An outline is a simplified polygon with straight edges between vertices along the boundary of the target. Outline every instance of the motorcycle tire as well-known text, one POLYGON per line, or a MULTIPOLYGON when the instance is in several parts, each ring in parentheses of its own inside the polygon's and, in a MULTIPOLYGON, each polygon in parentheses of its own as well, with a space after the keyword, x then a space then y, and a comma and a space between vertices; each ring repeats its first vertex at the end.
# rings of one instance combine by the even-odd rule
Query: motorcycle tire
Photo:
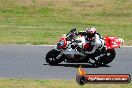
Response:
POLYGON ((61 57, 60 59, 56 59, 56 58, 61 52, 54 49, 51 50, 47 53, 46 58, 45 58, 47 63, 49 63, 49 65, 57 65, 57 64, 62 62, 62 61, 61 57))
POLYGON ((108 49, 105 54, 106 55, 101 56, 98 61, 97 65, 102 66, 106 65, 114 60, 116 54, 114 49, 108 49))

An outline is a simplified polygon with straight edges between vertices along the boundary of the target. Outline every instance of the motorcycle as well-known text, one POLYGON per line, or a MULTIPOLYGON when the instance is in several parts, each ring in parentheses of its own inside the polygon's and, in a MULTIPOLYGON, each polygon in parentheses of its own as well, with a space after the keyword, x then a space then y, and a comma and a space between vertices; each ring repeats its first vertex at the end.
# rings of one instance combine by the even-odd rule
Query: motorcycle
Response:
POLYGON ((49 51, 46 56, 45 58, 47 63, 50 65, 56 65, 62 62, 63 61, 67 62, 68 63, 87 63, 91 65, 102 66, 106 65, 114 60, 114 59, 116 55, 115 48, 120 48, 121 45, 123 41, 123 39, 111 36, 107 36, 101 39, 104 39, 105 43, 105 47, 100 51, 97 49, 94 54, 87 54, 88 50, 91 50, 92 46, 90 43, 87 43, 83 42, 84 36, 85 36, 85 32, 77 32, 76 29, 72 29, 70 32, 64 35, 60 39, 55 48, 49 51), (77 36, 75 39, 76 34, 77 36))

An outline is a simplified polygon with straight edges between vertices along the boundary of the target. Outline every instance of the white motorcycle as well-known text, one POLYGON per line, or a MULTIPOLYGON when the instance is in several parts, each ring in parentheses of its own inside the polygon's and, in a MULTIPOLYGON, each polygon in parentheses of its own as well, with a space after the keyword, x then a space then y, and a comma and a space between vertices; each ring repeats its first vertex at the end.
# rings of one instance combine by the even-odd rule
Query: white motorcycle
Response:
POLYGON ((56 65, 62 62, 63 61, 67 62, 68 63, 87 63, 92 65, 96 65, 100 66, 105 65, 111 62, 112 62, 115 57, 116 54, 114 49, 120 47, 122 42, 120 38, 114 37, 109 37, 111 36, 107 37, 109 36, 103 38, 105 42, 105 44, 106 46, 100 51, 97 49, 94 54, 87 54, 87 52, 91 50, 94 47, 89 43, 84 42, 84 40, 85 32, 78 32, 77 34, 76 29, 72 29, 68 34, 63 35, 57 44, 57 46, 53 49, 48 52, 45 59, 46 59, 46 62, 50 64, 48 65, 56 65), (79 35, 76 39, 75 36, 77 35, 79 34, 79 35))

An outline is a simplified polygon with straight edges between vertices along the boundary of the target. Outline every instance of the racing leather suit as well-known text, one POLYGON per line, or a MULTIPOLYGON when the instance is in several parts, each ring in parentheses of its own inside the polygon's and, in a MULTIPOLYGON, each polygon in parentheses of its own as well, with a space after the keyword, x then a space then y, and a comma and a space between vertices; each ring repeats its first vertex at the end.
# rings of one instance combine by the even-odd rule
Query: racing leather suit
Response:
MULTIPOLYGON (((87 54, 94 54, 94 53, 98 49, 101 52, 101 51, 104 47, 105 46, 105 43, 104 41, 99 34, 96 33, 93 40, 92 41, 88 41, 87 38, 85 38, 85 41, 89 42, 93 46, 93 49, 90 51, 87 52, 87 54)), ((85 37, 86 37, 86 36, 85 37)))
POLYGON ((94 36, 92 41, 89 41, 87 38, 87 36, 85 32, 80 32, 76 33, 76 31, 74 31, 70 33, 69 36, 69 40, 75 39, 74 38, 74 36, 78 36, 79 35, 84 36, 82 37, 81 38, 82 43, 90 43, 91 44, 93 48, 92 47, 91 51, 88 51, 85 53, 90 54, 95 54, 95 51, 98 50, 103 53, 104 53, 104 51, 106 51, 104 39, 103 41, 102 36, 101 37, 99 33, 94 34, 96 35, 94 36), (103 52, 102 51, 103 48, 103 52), (70 37, 71 36, 73 37, 70 37))

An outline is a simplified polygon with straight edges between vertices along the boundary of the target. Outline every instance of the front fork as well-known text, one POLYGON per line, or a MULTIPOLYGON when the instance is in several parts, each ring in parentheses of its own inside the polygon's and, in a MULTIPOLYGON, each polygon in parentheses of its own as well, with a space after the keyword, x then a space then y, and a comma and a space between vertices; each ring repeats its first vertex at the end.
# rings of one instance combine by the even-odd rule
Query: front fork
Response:
POLYGON ((56 58, 56 59, 60 59, 63 54, 62 51, 56 58))
POLYGON ((56 46, 55 49, 56 50, 60 52, 60 53, 56 58, 56 59, 60 59, 63 54, 62 50, 58 50, 56 46))

